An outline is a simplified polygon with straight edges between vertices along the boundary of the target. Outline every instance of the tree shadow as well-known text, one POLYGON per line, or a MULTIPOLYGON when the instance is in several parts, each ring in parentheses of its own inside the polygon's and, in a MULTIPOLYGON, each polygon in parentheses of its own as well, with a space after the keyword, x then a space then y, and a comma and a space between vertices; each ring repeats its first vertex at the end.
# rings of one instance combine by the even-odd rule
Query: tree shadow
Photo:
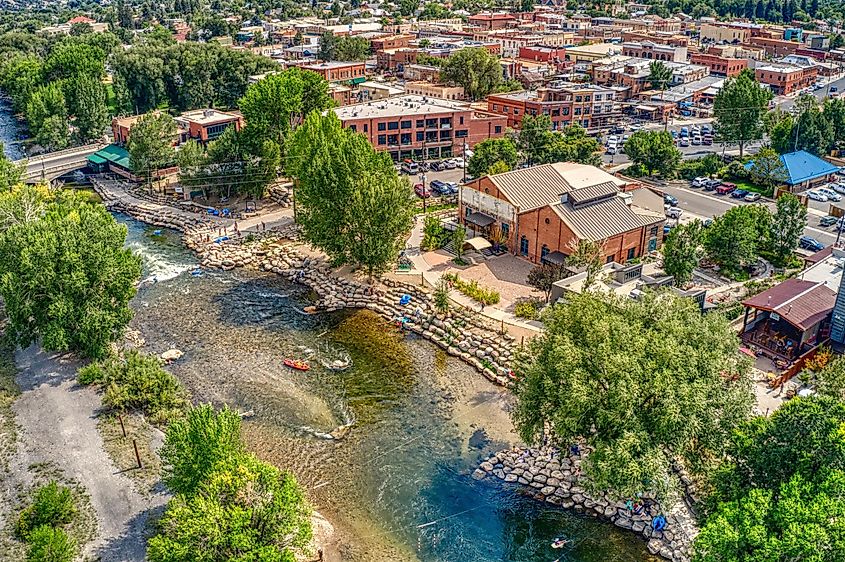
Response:
POLYGON ((45 351, 38 343, 30 345, 27 349, 18 348, 15 353, 15 364, 18 370, 16 379, 21 391, 33 390, 45 384, 51 386, 56 387, 68 381, 76 382, 77 372, 82 363, 78 357, 68 352, 53 352, 45 351))
POLYGON ((135 515, 127 524, 122 534, 107 541, 93 552, 93 558, 102 562, 143 562, 146 558, 146 542, 154 533, 154 525, 164 512, 165 503, 145 510, 135 515))

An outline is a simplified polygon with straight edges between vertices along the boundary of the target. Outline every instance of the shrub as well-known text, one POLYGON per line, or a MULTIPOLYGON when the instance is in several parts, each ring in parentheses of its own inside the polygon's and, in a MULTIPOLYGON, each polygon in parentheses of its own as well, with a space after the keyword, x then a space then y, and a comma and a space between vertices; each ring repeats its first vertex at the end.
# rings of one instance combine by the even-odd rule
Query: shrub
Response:
POLYGON ((76 511, 71 490, 53 481, 35 490, 33 494, 32 504, 21 512, 17 524, 16 533, 18 537, 28 541, 36 529, 43 527, 56 527, 70 523, 76 511))
POLYGON ((434 307, 438 314, 446 314, 449 310, 450 306, 449 299, 449 289, 446 280, 441 278, 438 282, 433 293, 434 307))
POLYGON ((528 320, 536 320, 539 316, 539 310, 542 303, 537 299, 525 299, 515 304, 514 313, 516 317, 528 320))
POLYGON ((43 525, 34 529, 29 538, 29 547, 26 558, 27 562, 70 562, 75 558, 77 549, 74 541, 68 536, 64 530, 47 525, 43 525))
POLYGON ((500 303, 500 294, 495 290, 480 286, 476 280, 472 280, 468 282, 460 279, 457 275, 444 274, 441 278, 453 285, 458 291, 484 305, 490 305, 500 303))
POLYGON ((144 412, 155 423, 162 423, 181 413, 187 404, 186 391, 175 377, 162 368, 160 360, 152 355, 146 355, 133 350, 128 352, 121 358, 112 358, 97 364, 93 364, 79 370, 78 377, 80 384, 97 384, 105 389, 103 402, 108 408, 122 412, 136 410, 144 412))
POLYGON ((443 227, 440 219, 436 216, 430 214, 425 216, 424 221, 422 248, 427 251, 433 251, 442 248, 446 242, 448 234, 443 227))

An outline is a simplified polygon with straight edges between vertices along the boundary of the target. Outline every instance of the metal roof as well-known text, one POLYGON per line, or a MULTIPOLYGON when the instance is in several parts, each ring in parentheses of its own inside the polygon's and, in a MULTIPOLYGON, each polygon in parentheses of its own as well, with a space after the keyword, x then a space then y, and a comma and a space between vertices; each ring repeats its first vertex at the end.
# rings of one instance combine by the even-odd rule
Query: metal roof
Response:
MULTIPOLYGON (((789 177, 786 183, 790 185, 796 185, 804 182, 836 173, 840 169, 831 163, 808 152, 802 150, 781 155, 780 158, 786 169, 789 177)), ((746 169, 750 170, 753 166, 755 162, 751 161, 744 165, 746 169)))
POLYGON ((130 163, 129 153, 122 147, 115 144, 111 144, 99 150, 89 157, 89 159, 96 163, 103 163, 93 158, 96 157, 108 161, 128 170, 130 170, 130 163))
POLYGON ((798 279, 788 279, 783 282, 743 302, 743 306, 776 313, 783 319, 803 331, 810 328, 824 319, 833 309, 836 299, 836 292, 828 287, 824 283, 820 283, 798 279))
POLYGON ((619 197, 612 197, 589 204, 574 206, 568 203, 564 204, 558 202, 550 206, 561 220, 581 239, 587 239, 598 241, 630 231, 661 222, 664 218, 653 214, 638 214, 619 197))

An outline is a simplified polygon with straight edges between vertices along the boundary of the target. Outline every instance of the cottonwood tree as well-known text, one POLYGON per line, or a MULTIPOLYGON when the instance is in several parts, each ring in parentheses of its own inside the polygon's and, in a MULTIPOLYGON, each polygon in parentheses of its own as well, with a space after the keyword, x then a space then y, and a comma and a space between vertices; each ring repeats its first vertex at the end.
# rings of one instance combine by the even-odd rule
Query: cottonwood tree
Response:
MULTIPOLYGON (((500 162, 504 164, 504 171, 508 171, 514 168, 518 162, 519 156, 516 145, 511 138, 503 137, 504 138, 486 139, 473 147, 473 155, 469 160, 467 166, 467 170, 470 175, 474 177, 480 177, 489 174, 491 167, 495 164, 500 162)), ((500 165, 498 169, 503 169, 500 165)))
POLYGON ((772 93, 756 81, 752 71, 745 69, 736 77, 728 78, 714 100, 715 131, 718 141, 739 145, 740 159, 748 143, 762 139, 764 130, 762 121, 762 117, 768 107, 769 102, 772 98, 772 93))
POLYGON ((669 177, 677 170, 681 160, 682 154, 675 145, 672 135, 665 131, 637 131, 624 144, 625 152, 633 163, 644 167, 649 176, 656 172, 665 177, 669 177))
POLYGON ((109 121, 109 114, 106 88, 99 78, 88 76, 79 76, 68 82, 66 89, 69 113, 74 116, 74 124, 77 129, 76 135, 81 142, 85 142, 102 137, 109 121))
POLYGON ((176 154, 173 144, 176 137, 177 128, 175 120, 169 114, 156 112, 144 115, 132 126, 127 145, 130 167, 134 175, 149 180, 160 169, 174 163, 176 154))
POLYGON ((663 261, 663 268, 666 274, 673 276, 675 285, 682 286, 691 281, 695 269, 699 264, 700 260, 704 253, 702 245, 702 234, 703 226, 700 220, 696 220, 687 224, 678 225, 671 230, 662 247, 663 261))
POLYGON ((566 449, 574 440, 583 439, 594 449, 583 468, 592 488, 610 490, 623 497, 645 490, 666 491, 671 454, 680 456, 696 471, 724 450, 732 430, 750 415, 754 401, 746 362, 738 353, 739 341, 723 315, 702 315, 696 303, 667 292, 645 294, 639 299, 588 292, 567 297, 566 301, 550 309, 544 318, 545 333, 532 339, 518 365, 515 392, 518 400, 511 416, 520 435, 528 443, 539 443, 549 427, 551 441, 566 449))
POLYGON ((3 143, 0 143, 0 192, 6 192, 11 191, 14 186, 18 185, 25 170, 23 166, 16 164, 5 155, 3 143))
POLYGON ((738 207, 733 207, 717 218, 705 231, 704 244, 708 257, 720 265, 725 274, 736 275, 755 260, 761 251, 768 247, 772 224, 771 216, 766 208, 760 205, 746 205, 738 207))
POLYGON ((293 134, 288 144, 288 173, 297 180, 297 219, 307 240, 328 254, 335 265, 350 264, 364 268, 370 276, 382 273, 394 262, 403 244, 403 236, 411 229, 414 210, 413 192, 405 179, 398 176, 389 155, 375 150, 364 136, 344 128, 333 111, 324 116, 313 112, 293 134))
POLYGON ((502 80, 503 73, 498 58, 483 47, 477 48, 464 48, 453 53, 447 60, 443 66, 441 74, 443 79, 448 82, 463 87, 467 97, 473 100, 478 100, 484 98, 496 88, 502 80))
POLYGON ((770 248, 772 256, 772 262, 777 266, 783 267, 787 265, 798 245, 798 241, 807 224, 807 208, 793 195, 789 193, 783 193, 777 201, 776 210, 771 220, 770 243, 770 248))
POLYGON ((770 148, 762 148, 755 156, 752 164, 749 169, 749 174, 752 180, 757 184, 773 193, 774 188, 787 182, 789 178, 788 173, 778 153, 774 150, 770 148))
MULTIPOLYGON (((38 339, 45 349, 53 351, 74 351, 91 358, 102 358, 109 350, 109 345, 119 337, 133 315, 128 303, 136 292, 135 285, 141 273, 141 260, 124 246, 127 232, 102 205, 94 205, 73 191, 57 193, 54 199, 43 202, 43 212, 22 221, 23 212, 10 214, 18 219, 8 223, 0 236, 0 288, 9 322, 7 333, 15 343, 25 347, 38 339)), ((1 207, 30 206, 40 197, 32 186, 2 195, 1 207)))

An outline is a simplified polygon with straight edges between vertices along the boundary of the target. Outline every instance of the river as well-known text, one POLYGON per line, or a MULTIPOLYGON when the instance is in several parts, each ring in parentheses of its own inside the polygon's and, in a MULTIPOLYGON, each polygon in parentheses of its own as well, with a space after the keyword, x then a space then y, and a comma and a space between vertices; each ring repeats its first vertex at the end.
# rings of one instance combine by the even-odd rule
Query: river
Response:
POLYGON ((186 354, 170 367, 198 401, 226 405, 255 414, 243 423, 246 442, 261 458, 294 472, 314 505, 334 525, 339 542, 333 549, 335 559, 362 561, 551 561, 590 562, 651 560, 642 541, 605 523, 543 504, 488 481, 476 482, 469 476, 483 455, 518 442, 508 415, 512 396, 424 340, 402 336, 383 320, 366 310, 308 316, 299 313, 311 295, 275 276, 240 270, 190 275, 195 262, 173 232, 155 235, 153 229, 121 216, 129 228, 128 244, 144 257, 145 276, 159 281, 143 285, 134 301, 136 313, 131 325, 146 341, 148 350, 158 353, 175 346, 186 354), (306 373, 287 370, 280 363, 285 356, 309 358, 313 369, 306 373), (324 369, 319 361, 349 356, 353 365, 343 373, 324 369), (336 442, 318 436, 353 420, 354 425, 347 438, 336 442), (557 535, 572 538, 571 547, 553 551, 549 545, 557 535))
POLYGON ((25 155, 21 145, 17 137, 20 130, 20 124, 13 115, 11 106, 8 101, 0 99, 0 141, 3 145, 5 155, 12 160, 22 159, 25 155))

